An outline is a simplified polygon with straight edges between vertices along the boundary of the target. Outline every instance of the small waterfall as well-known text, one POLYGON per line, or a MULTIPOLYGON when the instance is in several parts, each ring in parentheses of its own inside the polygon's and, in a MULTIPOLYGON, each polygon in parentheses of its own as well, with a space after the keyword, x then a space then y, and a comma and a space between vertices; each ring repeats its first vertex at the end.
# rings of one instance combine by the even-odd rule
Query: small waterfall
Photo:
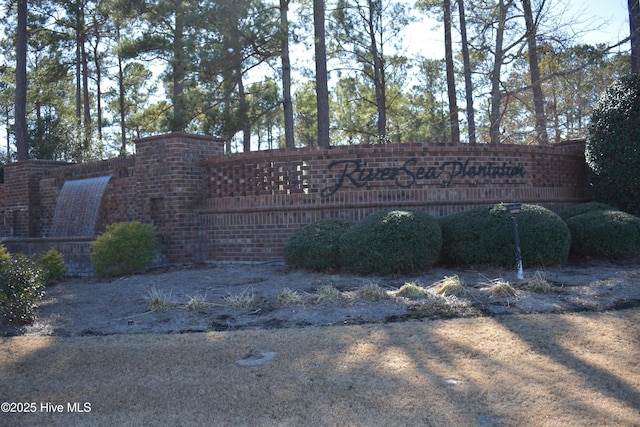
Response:
POLYGON ((102 200, 106 187, 111 176, 100 177, 68 181, 65 182, 58 197, 53 219, 51 233, 51 237, 93 237, 95 234, 95 229, 98 219, 102 200))

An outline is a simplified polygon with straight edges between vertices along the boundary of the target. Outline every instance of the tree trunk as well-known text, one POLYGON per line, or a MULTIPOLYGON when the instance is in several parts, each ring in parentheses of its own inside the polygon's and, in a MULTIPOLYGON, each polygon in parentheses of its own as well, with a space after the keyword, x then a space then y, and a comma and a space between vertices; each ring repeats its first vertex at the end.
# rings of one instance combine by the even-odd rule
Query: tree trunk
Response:
POLYGON ((639 0, 628 0, 629 19, 630 25, 631 49, 631 72, 640 72, 640 7, 639 0))
POLYGON ((171 128, 171 132, 183 132, 186 127, 184 91, 184 80, 186 72, 186 63, 184 49, 184 27, 182 5, 182 0, 175 0, 175 23, 173 47, 173 72, 172 87, 173 117, 171 128))
MULTIPOLYGON (((121 137, 121 142, 120 155, 126 155, 127 149, 126 125, 125 118, 126 120, 125 101, 124 72, 122 62, 122 56, 118 54, 118 102, 120 119, 121 137)), ((119 28, 118 31, 119 34, 119 28)))
POLYGON ((289 0, 280 0, 280 13, 282 37, 281 46, 282 75, 283 95, 284 124, 285 142, 285 146, 291 148, 295 147, 293 106, 291 94, 291 68, 289 52, 289 31, 288 12, 289 0))
POLYGON ((475 118, 473 100, 473 89, 469 51, 467 41, 466 22, 465 17, 464 0, 458 0, 459 10, 460 27, 462 47, 462 51, 464 66, 465 87, 466 101, 466 107, 468 127, 468 132, 469 142, 472 146, 476 144, 476 135, 475 118))
POLYGON ((498 7, 498 27, 496 31, 496 39, 493 69, 490 76, 491 82, 491 100, 490 123, 490 143, 497 146, 500 142, 501 104, 502 100, 502 91, 500 86, 501 68, 504 54, 503 49, 503 44, 504 32, 506 21, 507 8, 503 0, 499 0, 498 7))
POLYGON ((326 58, 325 27, 325 10, 324 0, 313 0, 313 8, 315 47, 316 81, 317 111, 318 137, 318 145, 322 147, 330 147, 329 130, 329 111, 328 88, 328 76, 326 58))
POLYGON ((386 91, 384 77, 384 67, 382 54, 378 48, 378 44, 376 40, 376 25, 377 17, 376 2, 369 0, 368 3, 369 15, 368 30, 370 38, 370 52, 373 58, 374 78, 374 84, 378 117, 377 124, 378 139, 381 141, 386 141, 386 91))
POLYGON ((460 139, 459 132, 458 111, 455 84, 455 75, 453 59, 452 37, 451 33, 452 29, 451 6, 451 0, 444 0, 443 4, 444 12, 445 49, 445 56, 449 105, 449 120, 451 137, 450 141, 454 144, 458 143, 460 139))
POLYGON ((533 18, 530 0, 522 0, 524 14, 527 31, 528 55, 533 94, 535 117, 535 124, 536 136, 540 145, 549 145, 547 129, 547 124, 544 106, 544 97, 541 84, 537 51, 537 41, 536 43, 537 28, 533 18))
MULTIPOLYGON (((27 67, 26 63, 27 57, 27 15, 28 9, 27 0, 17 0, 17 23, 16 46, 16 81, 15 104, 15 125, 17 157, 17 161, 24 161, 28 159, 28 131, 26 121, 27 72, 27 67)), ((10 152, 7 152, 8 157, 10 152)))

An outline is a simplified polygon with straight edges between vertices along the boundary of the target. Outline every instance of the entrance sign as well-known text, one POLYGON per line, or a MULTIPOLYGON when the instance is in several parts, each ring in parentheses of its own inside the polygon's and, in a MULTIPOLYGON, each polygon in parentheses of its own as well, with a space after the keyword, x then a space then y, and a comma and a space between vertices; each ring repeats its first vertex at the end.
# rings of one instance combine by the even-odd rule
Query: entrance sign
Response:
POLYGON ((444 186, 450 185, 454 178, 476 178, 503 179, 515 177, 524 177, 526 173, 525 166, 521 163, 514 164, 510 162, 491 161, 478 164, 470 164, 472 159, 447 161, 434 164, 420 164, 417 158, 413 157, 405 161, 401 166, 391 167, 368 167, 366 162, 362 159, 332 161, 327 165, 328 171, 335 171, 338 175, 336 181, 321 190, 321 196, 326 197, 331 196, 341 189, 349 187, 361 188, 372 182, 392 181, 398 188, 410 188, 417 184, 424 184, 437 180, 444 186))

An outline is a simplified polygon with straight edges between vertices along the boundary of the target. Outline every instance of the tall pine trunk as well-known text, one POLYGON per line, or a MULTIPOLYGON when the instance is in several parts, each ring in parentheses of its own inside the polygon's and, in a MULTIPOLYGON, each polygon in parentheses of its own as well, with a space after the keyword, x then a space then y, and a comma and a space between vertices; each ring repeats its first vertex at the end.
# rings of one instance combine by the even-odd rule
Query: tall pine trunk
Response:
POLYGON ((27 0, 17 0, 17 16, 16 53, 16 81, 15 104, 15 130, 17 157, 17 161, 24 161, 28 159, 28 131, 26 121, 27 72, 27 67, 26 63, 27 57, 27 15, 28 9, 27 0))
POLYGON ((317 109, 318 145, 322 147, 330 147, 329 132, 329 110, 328 87, 328 77, 326 57, 325 26, 325 7, 324 0, 313 0, 313 13, 314 25, 315 47, 316 81, 317 109))
POLYGON ((295 148, 293 106, 291 92, 291 68, 289 52, 289 31, 288 12, 289 0, 280 0, 280 16, 282 37, 281 46, 282 76, 283 98, 284 121, 285 147, 295 148))
POLYGON ((549 145, 547 129, 547 124, 544 105, 544 98, 540 76, 536 37, 537 33, 537 27, 534 21, 531 6, 530 0, 522 0, 524 14, 527 31, 528 55, 533 95, 535 118, 535 123, 536 137, 540 145, 549 145))
POLYGON ((456 144, 460 141, 458 116, 457 97, 455 86, 455 73, 453 59, 452 34, 451 0, 444 0, 443 4, 444 12, 445 49, 445 55, 447 82, 447 87, 449 104, 450 143, 456 144))

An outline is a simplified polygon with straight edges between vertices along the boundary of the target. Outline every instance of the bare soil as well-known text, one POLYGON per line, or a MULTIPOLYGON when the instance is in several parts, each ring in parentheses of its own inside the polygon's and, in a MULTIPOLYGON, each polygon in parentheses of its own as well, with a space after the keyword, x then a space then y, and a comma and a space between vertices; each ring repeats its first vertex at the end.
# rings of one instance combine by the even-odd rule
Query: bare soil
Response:
POLYGON ((542 274, 552 284, 551 292, 532 292, 509 271, 482 269, 459 271, 438 269, 419 275, 383 278, 289 271, 282 265, 215 265, 159 271, 107 281, 68 280, 48 288, 36 323, 20 329, 6 330, 0 340, 0 426, 202 426, 390 426, 640 426, 640 263, 580 263, 546 269, 542 274), (440 296, 438 280, 458 274, 470 290, 466 296, 440 296), (413 301, 396 295, 397 289, 409 281, 426 287, 429 297, 413 301), (357 290, 373 283, 385 288, 388 298, 370 302, 357 290), (516 293, 504 297, 494 293, 498 277, 513 283, 516 293), (296 291, 302 300, 292 303, 277 297, 284 287, 296 291), (317 291, 329 285, 341 290, 339 299, 330 299, 317 291), (228 302, 242 300, 239 296, 252 296, 252 303, 243 308, 232 308, 228 302), (163 308, 150 309, 150 303, 160 294, 168 297, 163 308))
POLYGON ((348 274, 329 274, 290 270, 282 263, 205 265, 159 270, 147 274, 124 277, 112 280, 86 279, 67 280, 47 288, 37 319, 33 324, 18 328, 2 327, 2 335, 36 335, 69 336, 145 333, 175 333, 254 329, 265 329, 391 322, 415 319, 474 317, 534 313, 560 313, 584 311, 603 311, 640 306, 640 261, 627 262, 581 262, 539 271, 525 271, 525 281, 517 281, 515 271, 489 268, 460 270, 436 269, 420 274, 395 277, 356 276, 348 274), (439 294, 439 281, 447 277, 458 277, 468 290, 467 295, 449 296, 439 294), (397 290, 407 283, 417 284, 428 291, 426 298, 410 299, 397 295, 397 290), (371 285, 379 285, 386 293, 386 298, 374 302, 358 290, 371 285), (515 293, 495 293, 498 280, 512 284, 515 293), (529 285, 541 279, 551 287, 545 292, 531 290, 529 285), (334 288, 341 292, 338 298, 322 297, 322 288, 334 288), (283 297, 293 294, 297 299, 283 297))

